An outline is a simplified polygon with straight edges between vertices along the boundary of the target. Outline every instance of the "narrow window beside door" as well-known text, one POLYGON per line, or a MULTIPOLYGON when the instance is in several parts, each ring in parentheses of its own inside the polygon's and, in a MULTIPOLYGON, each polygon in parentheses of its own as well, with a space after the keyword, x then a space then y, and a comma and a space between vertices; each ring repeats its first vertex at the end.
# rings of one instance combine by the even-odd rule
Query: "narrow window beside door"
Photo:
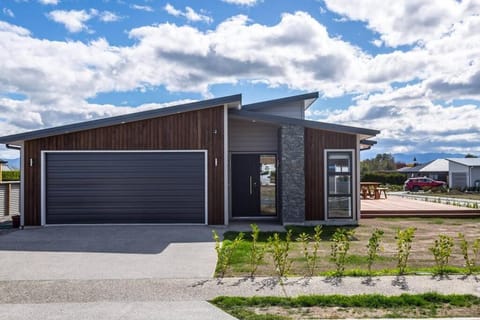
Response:
POLYGON ((352 165, 353 151, 326 151, 326 168, 327 184, 326 188, 327 204, 327 215, 328 219, 351 219, 353 216, 353 196, 352 192, 353 186, 353 167, 352 165))

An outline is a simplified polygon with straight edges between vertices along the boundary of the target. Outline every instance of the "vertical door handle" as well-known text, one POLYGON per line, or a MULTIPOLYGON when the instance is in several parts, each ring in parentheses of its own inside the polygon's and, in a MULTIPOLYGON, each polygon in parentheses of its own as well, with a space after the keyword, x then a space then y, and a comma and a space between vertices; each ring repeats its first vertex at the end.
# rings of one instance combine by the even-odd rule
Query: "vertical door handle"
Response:
POLYGON ((249 188, 250 192, 250 194, 251 196, 253 192, 252 177, 253 176, 249 176, 249 184, 250 190, 249 188))

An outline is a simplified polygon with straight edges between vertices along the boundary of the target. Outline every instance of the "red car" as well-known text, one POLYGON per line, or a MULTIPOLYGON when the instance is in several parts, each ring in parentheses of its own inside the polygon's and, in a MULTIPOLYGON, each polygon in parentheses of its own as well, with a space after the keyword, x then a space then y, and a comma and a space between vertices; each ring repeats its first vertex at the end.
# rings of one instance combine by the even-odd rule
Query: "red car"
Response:
POLYGON ((420 190, 426 190, 430 189, 434 187, 442 187, 446 186, 446 182, 430 179, 432 178, 422 177, 419 177, 415 178, 410 178, 404 182, 404 190, 407 191, 411 191, 416 192, 420 190))

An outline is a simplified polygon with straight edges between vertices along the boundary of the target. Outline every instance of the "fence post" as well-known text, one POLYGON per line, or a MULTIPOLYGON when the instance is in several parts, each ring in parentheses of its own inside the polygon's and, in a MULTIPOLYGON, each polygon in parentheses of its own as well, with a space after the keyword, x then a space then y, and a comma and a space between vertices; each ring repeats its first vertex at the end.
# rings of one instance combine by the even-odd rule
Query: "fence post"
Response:
POLYGON ((11 207, 11 191, 12 193, 11 183, 7 183, 6 186, 5 206, 5 214, 6 216, 10 215, 11 207))

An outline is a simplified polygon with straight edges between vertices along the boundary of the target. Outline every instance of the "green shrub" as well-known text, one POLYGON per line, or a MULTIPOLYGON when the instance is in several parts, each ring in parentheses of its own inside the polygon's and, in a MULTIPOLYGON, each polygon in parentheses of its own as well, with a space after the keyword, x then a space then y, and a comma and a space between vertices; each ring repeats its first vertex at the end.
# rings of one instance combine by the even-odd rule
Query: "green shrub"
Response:
POLYGON ((378 182, 382 184, 403 185, 405 181, 407 178, 405 174, 401 173, 397 173, 395 172, 391 173, 375 172, 370 172, 372 173, 367 173, 363 175, 362 174, 361 181, 378 182))
POLYGON ((459 233, 458 236, 460 243, 460 245, 461 251, 465 261, 465 266, 468 270, 468 274, 472 274, 476 266, 476 264, 478 257, 480 253, 480 238, 476 239, 473 243, 472 248, 473 257, 470 257, 469 252, 469 243, 467 242, 463 233, 459 233))
POLYGON ((342 277, 345 269, 346 256, 350 248, 350 238, 354 236, 354 231, 342 228, 338 228, 332 237, 331 252, 331 258, 334 263, 336 268, 335 273, 335 277, 342 277))
POLYGON ((307 272, 307 276, 313 276, 315 272, 317 260, 319 246, 320 246, 322 230, 322 226, 318 225, 314 227, 315 232, 313 236, 309 236, 308 234, 304 233, 300 234, 296 241, 302 242, 302 251, 306 260, 308 273, 307 272), (309 242, 313 240, 313 247, 311 251, 309 251, 309 242))
POLYGON ((368 241, 367 247, 367 251, 368 273, 370 277, 372 274, 371 268, 373 264, 373 263, 378 256, 378 252, 380 249, 380 243, 384 234, 383 230, 375 229, 372 234, 368 241))
POLYGON ((256 271, 258 267, 258 266, 263 259, 265 251, 265 248, 259 245, 258 242, 260 230, 259 228, 256 224, 252 224, 250 225, 252 230, 251 237, 252 238, 249 257, 250 265, 250 277, 254 277, 256 271))
POLYGON ((16 170, 18 171, 2 171, 2 180, 5 181, 19 181, 20 179, 20 171, 16 170))
POLYGON ((291 241, 292 231, 288 230, 286 234, 285 241, 282 241, 278 233, 274 233, 273 236, 268 238, 268 246, 273 259, 276 271, 279 277, 283 277, 289 272, 292 262, 289 258, 289 254, 291 241))
POLYGON ((231 243, 227 244, 224 240, 223 244, 215 230, 212 230, 213 237, 215 241, 215 249, 217 253, 217 270, 219 277, 223 278, 227 270, 230 265, 231 258, 234 252, 238 246, 243 240, 244 233, 239 233, 235 239, 231 243))
POLYGON ((439 239, 435 240, 434 245, 429 249, 434 256, 436 267, 436 273, 443 276, 446 272, 445 268, 448 264, 449 259, 451 255, 452 249, 454 245, 453 240, 451 237, 444 235, 439 235, 439 239))
POLYGON ((412 244, 415 234, 416 228, 412 227, 403 230, 397 229, 397 232, 395 238, 397 242, 397 252, 396 254, 398 271, 400 275, 404 274, 407 266, 408 260, 410 253, 412 244))

